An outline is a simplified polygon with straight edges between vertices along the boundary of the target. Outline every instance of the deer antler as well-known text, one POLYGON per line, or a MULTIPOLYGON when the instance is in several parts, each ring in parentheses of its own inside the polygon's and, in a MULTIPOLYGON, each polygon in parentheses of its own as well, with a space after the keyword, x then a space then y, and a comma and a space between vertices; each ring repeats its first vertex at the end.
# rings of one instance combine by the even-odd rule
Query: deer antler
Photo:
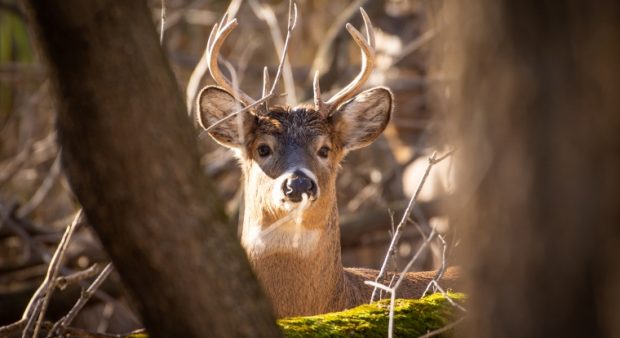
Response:
POLYGON ((223 43, 227 37, 238 24, 236 19, 228 20, 228 14, 224 15, 220 23, 215 24, 209 36, 207 44, 209 67, 210 73, 216 83, 233 94, 248 108, 254 104, 263 103, 256 113, 267 111, 269 98, 274 96, 277 85, 287 56, 288 46, 292 33, 297 21, 297 7, 295 3, 289 0, 288 21, 287 33, 276 75, 270 90, 268 92, 269 82, 269 76, 266 66, 263 75, 263 96, 258 102, 238 88, 234 88, 230 80, 225 77, 220 70, 217 62, 220 49, 223 43))
POLYGON ((225 77, 219 68, 218 61, 218 56, 223 43, 227 37, 238 24, 236 19, 228 20, 228 16, 225 14, 218 26, 217 22, 211 31, 207 45, 208 50, 209 70, 211 75, 217 84, 230 92, 240 100, 245 106, 249 105, 255 101, 252 97, 242 91, 238 88, 234 88, 230 80, 225 77))
POLYGON ((315 75, 313 84, 315 109, 326 117, 338 106, 355 95, 367 80, 373 69, 375 61, 375 40, 373 26, 368 16, 364 10, 360 7, 360 11, 365 25, 366 35, 366 39, 364 39, 361 33, 349 23, 346 24, 346 28, 349 32, 354 40, 360 48, 362 53, 362 63, 360 72, 352 82, 342 89, 326 102, 322 101, 319 84, 318 71, 315 75))

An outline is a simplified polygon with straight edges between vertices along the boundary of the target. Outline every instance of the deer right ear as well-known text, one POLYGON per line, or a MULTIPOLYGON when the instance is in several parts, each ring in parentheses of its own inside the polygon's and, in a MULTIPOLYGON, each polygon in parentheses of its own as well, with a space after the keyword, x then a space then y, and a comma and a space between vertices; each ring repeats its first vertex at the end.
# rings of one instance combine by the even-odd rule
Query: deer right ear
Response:
POLYGON ((357 95, 352 99, 340 106, 332 115, 332 120, 339 135, 344 149, 349 151, 364 147, 372 143, 383 131, 386 127, 389 121, 393 107, 393 96, 389 89, 382 87, 377 87, 367 90, 357 95))
POLYGON ((244 106, 240 101, 236 100, 234 96, 223 88, 215 86, 207 86, 198 94, 197 120, 201 127, 208 131, 211 137, 217 142, 225 146, 232 148, 239 148, 243 146, 245 140, 252 129, 255 122, 255 116, 247 112, 245 112, 229 118, 223 119, 231 114, 242 109, 244 106))

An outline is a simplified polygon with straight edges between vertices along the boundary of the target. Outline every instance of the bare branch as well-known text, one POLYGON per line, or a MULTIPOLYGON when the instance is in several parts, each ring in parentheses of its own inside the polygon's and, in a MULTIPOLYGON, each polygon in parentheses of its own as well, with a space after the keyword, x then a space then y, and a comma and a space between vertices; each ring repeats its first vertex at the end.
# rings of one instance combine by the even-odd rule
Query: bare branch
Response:
POLYGON ((166 0, 161 0, 161 7, 160 26, 160 45, 163 45, 164 34, 165 30, 166 16, 166 0))
MULTIPOLYGON (((38 317, 34 329, 33 337, 37 337, 48 305, 55 287, 55 283, 67 248, 74 231, 82 219, 83 212, 80 210, 76 215, 72 223, 67 228, 56 251, 55 252, 49 265, 48 271, 44 280, 33 296, 24 313, 21 319, 26 319, 30 320, 35 317, 38 317)), ((22 337, 26 338, 30 330, 24 330, 22 337)))
POLYGON ((212 124, 212 125, 205 129, 206 132, 208 132, 214 128, 221 123, 241 113, 242 113, 246 112, 263 103, 276 95, 270 94, 258 100, 247 106, 242 109, 228 115, 212 124))
POLYGON ((455 302, 445 291, 436 281, 431 281, 437 289, 448 302, 453 306, 457 308, 463 312, 467 312, 467 309, 465 308, 461 305, 455 302))
MULTIPOLYGON (((285 89, 285 91, 288 95, 287 100, 287 104, 294 104, 297 100, 295 90, 295 85, 291 66, 286 55, 288 48, 288 42, 297 20, 297 9, 296 5, 289 1, 289 8, 288 12, 289 20, 287 26, 287 36, 285 41, 283 42, 282 36, 275 13, 269 5, 261 4, 256 0, 251 0, 249 3, 256 16, 268 24, 273 43, 279 58, 284 61, 284 63, 280 62, 283 66, 282 71, 285 89), (294 11, 294 17, 292 12, 292 11, 294 11)), ((271 92, 275 89, 273 86, 271 92)))
POLYGON ((420 255, 433 239, 436 234, 436 230, 437 229, 433 228, 427 239, 422 244, 418 249, 414 255, 410 260, 403 270, 401 271, 400 276, 396 282, 393 287, 390 285, 396 291, 400 285, 405 278, 407 272, 409 272, 413 263, 415 263, 420 255))
POLYGON ((450 330, 463 321, 466 317, 464 316, 457 320, 439 329, 431 331, 419 337, 420 338, 429 338, 443 333, 450 330))
MULTIPOLYGON (((374 292, 378 289, 389 292, 390 294, 389 319, 388 324, 388 337, 391 338, 393 337, 394 322, 394 315, 395 299, 397 290, 400 285, 404 279, 406 274, 411 268, 413 264, 418 258, 419 256, 429 244, 432 240, 436 233, 434 227, 432 231, 428 237, 418 249, 412 258, 407 265, 400 274, 400 276, 396 283, 392 287, 393 277, 389 286, 382 285, 378 280, 372 281, 365 281, 364 284, 370 285, 374 287, 373 292, 374 297, 374 292)), ((387 257, 389 256, 389 251, 387 257)))
POLYGON ((385 68, 391 67, 397 64, 401 61, 407 56, 411 54, 423 46, 430 41, 437 35, 435 29, 430 29, 425 32, 416 39, 410 42, 401 50, 400 54, 395 57, 385 68))
POLYGON ((65 289, 67 286, 78 283, 84 280, 92 277, 99 274, 101 269, 98 264, 94 264, 85 270, 79 271, 67 276, 62 276, 57 278, 55 283, 57 287, 61 290, 65 289))
MULTIPOLYGON (((427 168, 420 182, 416 191, 410 200, 396 229, 396 231, 390 243, 379 273, 375 279, 377 283, 384 275, 389 260, 390 254, 396 245, 399 239, 402 234, 402 230, 408 219, 415 203, 428 177, 433 166, 440 162, 449 156, 453 154, 454 150, 452 150, 437 158, 437 153, 433 153, 429 160, 427 168)), ((377 289, 374 287, 370 302, 374 301, 377 289)), ((423 243, 427 243, 428 240, 423 243)))
POLYGON ((59 329, 64 331, 86 304, 90 299, 95 292, 110 274, 113 268, 112 263, 108 263, 98 276, 88 288, 85 292, 83 292, 78 300, 67 314, 67 315, 54 324, 52 328, 48 333, 47 337, 49 338, 53 336, 59 329))
MULTIPOLYGON (((280 62, 278 66, 277 70, 272 87, 270 92, 274 94, 280 77, 283 70, 287 55, 289 43, 292 33, 296 25, 298 16, 297 4, 291 1, 293 0, 289 0, 288 23, 287 30, 287 34, 281 55, 280 62)), ((294 83, 293 85, 293 96, 294 94, 294 83)))
POLYGON ((437 284, 438 281, 442 278, 446 268, 446 257, 447 245, 445 240, 443 236, 439 235, 437 236, 442 244, 442 250, 441 265, 432 281, 428 283, 428 284, 425 290, 422 295, 422 297, 426 296, 426 295, 433 283, 437 284))

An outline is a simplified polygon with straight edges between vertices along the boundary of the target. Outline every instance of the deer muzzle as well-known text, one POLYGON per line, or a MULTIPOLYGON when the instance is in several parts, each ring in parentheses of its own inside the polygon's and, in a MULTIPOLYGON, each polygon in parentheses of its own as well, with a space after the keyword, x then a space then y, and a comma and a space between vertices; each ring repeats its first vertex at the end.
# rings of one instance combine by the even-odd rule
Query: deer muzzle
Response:
POLYGON ((306 193, 311 200, 316 199, 317 195, 317 184, 314 179, 301 170, 295 170, 292 174, 283 181, 281 188, 286 200, 291 202, 298 203, 302 201, 302 195, 306 193))

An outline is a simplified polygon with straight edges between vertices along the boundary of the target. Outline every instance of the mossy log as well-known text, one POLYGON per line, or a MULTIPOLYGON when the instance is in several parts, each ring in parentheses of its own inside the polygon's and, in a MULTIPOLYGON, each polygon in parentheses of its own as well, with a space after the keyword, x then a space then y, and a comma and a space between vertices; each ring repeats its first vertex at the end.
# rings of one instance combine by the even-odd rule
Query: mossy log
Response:
MULTIPOLYGON (((389 313, 389 300, 383 300, 371 305, 362 305, 355 308, 343 311, 313 316, 287 318, 278 320, 278 324, 285 337, 293 338, 314 337, 387 337, 389 313)), ((442 294, 434 294, 421 299, 396 299, 395 308, 394 337, 418 337, 429 332, 445 328, 438 337, 451 335, 451 331, 448 327, 459 319, 458 311, 442 294)), ((74 328, 67 328, 66 337, 87 338, 149 338, 147 333, 135 333, 127 335, 115 335, 94 333, 74 328)), ((0 328, 0 337, 21 337, 21 333, 25 325, 25 320, 0 328)), ((466 296, 461 293, 449 293, 449 297, 456 302, 461 304, 465 302, 466 296)), ((52 327, 53 323, 45 322, 42 327, 44 334, 52 327)))
MULTIPOLYGON (((278 324, 286 337, 293 338, 316 337, 386 337, 388 329, 389 309, 389 300, 383 300, 373 304, 362 305, 345 311, 323 314, 314 316, 279 319, 278 324)), ((418 337, 427 333, 444 327, 458 318, 457 309, 453 306, 440 294, 434 294, 421 299, 397 299, 395 304, 394 337, 418 337)), ((459 303, 464 303, 465 295, 461 293, 449 293, 450 298, 459 303)), ((147 338, 147 334, 132 334, 125 338, 147 338)), ((444 332, 443 336, 450 335, 450 330, 444 332)))
MULTIPOLYGON (((279 326, 283 330, 285 337, 295 338, 308 337, 386 337, 388 329, 389 309, 389 300, 384 300, 373 304, 362 305, 345 311, 306 317, 286 318, 278 321, 279 326)), ((434 294, 421 299, 400 299, 396 300, 394 312, 394 337, 417 337, 431 331, 439 329, 451 323, 456 318, 455 308, 440 294, 434 294)), ((454 293, 448 295, 457 302, 463 302, 465 298, 464 294, 454 293)))

